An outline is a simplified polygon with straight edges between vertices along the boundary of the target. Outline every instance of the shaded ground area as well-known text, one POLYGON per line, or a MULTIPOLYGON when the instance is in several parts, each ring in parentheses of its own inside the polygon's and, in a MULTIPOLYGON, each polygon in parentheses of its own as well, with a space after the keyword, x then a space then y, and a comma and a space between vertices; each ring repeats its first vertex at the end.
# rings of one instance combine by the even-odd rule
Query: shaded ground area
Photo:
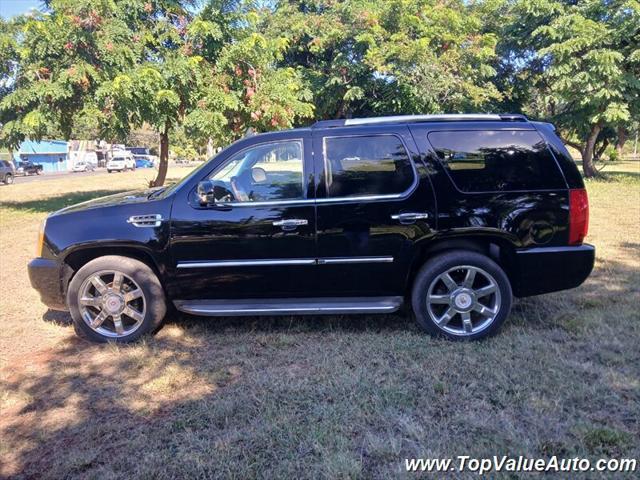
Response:
POLYGON ((592 221, 589 240, 599 248, 595 274, 579 289, 517 301, 510 319, 498 336, 481 343, 454 343, 425 336, 403 315, 382 316, 203 319, 192 317, 173 318, 158 335, 134 346, 94 345, 75 339, 67 314, 47 311, 29 287, 25 269, 45 207, 58 208, 82 198, 143 186, 142 172, 127 177, 97 176, 90 186, 72 183, 44 182, 37 195, 28 190, 0 190, 0 245, 16 254, 1 257, 0 274, 1 355, 0 386, 0 475, 27 478, 220 478, 363 478, 416 477, 401 471, 405 457, 520 455, 531 456, 640 456, 640 233, 640 185, 638 164, 625 164, 605 181, 589 182, 592 221))

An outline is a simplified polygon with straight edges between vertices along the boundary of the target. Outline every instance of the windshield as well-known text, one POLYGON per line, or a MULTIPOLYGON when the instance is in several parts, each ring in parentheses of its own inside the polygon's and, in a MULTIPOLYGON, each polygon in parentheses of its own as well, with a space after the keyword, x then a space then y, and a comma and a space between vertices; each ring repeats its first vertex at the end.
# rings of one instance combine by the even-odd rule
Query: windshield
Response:
POLYGON ((158 196, 161 192, 164 195, 168 195, 174 192, 194 177, 200 174, 201 171, 205 169, 217 158, 221 155, 225 155, 229 148, 230 148, 243 139, 241 139, 234 142, 223 149, 215 155, 203 163, 193 170, 180 180, 174 183, 169 185, 164 189, 158 191, 158 196))
POLYGON ((168 185, 163 189, 158 191, 158 194, 162 193, 168 195, 175 191, 181 186, 186 183, 192 178, 197 175, 198 175, 201 170, 205 169, 215 157, 212 157, 209 161, 205 161, 199 166, 193 170, 184 177, 178 181, 174 183, 168 185))

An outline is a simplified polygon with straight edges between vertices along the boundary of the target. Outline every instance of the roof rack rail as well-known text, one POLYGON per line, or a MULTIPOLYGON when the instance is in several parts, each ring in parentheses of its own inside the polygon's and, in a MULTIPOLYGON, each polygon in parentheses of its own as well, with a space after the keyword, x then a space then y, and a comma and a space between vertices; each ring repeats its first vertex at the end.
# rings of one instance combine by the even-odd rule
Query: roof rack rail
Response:
POLYGON ((450 121, 514 121, 524 122, 528 121, 527 116, 520 114, 430 114, 426 115, 405 115, 373 117, 333 120, 327 120, 317 121, 311 128, 330 128, 350 126, 369 125, 395 123, 447 122, 450 121))

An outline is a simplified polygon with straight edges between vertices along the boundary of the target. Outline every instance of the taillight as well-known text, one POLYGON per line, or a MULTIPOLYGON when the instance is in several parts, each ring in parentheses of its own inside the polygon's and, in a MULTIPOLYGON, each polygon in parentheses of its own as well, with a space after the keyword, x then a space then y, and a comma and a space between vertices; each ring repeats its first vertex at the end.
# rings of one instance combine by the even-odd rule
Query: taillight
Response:
POLYGON ((569 197, 570 214, 569 217, 569 244, 573 245, 582 243, 588 232, 589 214, 589 210, 587 193, 585 189, 571 189, 569 197))

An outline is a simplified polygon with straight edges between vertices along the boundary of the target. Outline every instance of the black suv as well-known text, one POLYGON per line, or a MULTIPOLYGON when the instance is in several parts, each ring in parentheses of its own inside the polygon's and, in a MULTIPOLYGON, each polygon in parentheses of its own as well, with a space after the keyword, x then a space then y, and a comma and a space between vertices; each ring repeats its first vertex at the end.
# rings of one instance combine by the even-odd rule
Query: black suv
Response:
POLYGON ((529 121, 521 115, 420 115, 316 122, 312 127, 258 135, 237 141, 175 185, 164 188, 113 195, 69 207, 50 215, 42 226, 38 257, 29 264, 30 281, 48 307, 70 310, 77 332, 93 341, 132 341, 160 326, 170 303, 182 312, 206 316, 302 314, 389 313, 409 304, 423 329, 455 339, 475 339, 494 333, 507 318, 513 298, 577 287, 591 274, 595 248, 583 243, 588 223, 588 204, 583 182, 574 162, 550 124, 529 121))

